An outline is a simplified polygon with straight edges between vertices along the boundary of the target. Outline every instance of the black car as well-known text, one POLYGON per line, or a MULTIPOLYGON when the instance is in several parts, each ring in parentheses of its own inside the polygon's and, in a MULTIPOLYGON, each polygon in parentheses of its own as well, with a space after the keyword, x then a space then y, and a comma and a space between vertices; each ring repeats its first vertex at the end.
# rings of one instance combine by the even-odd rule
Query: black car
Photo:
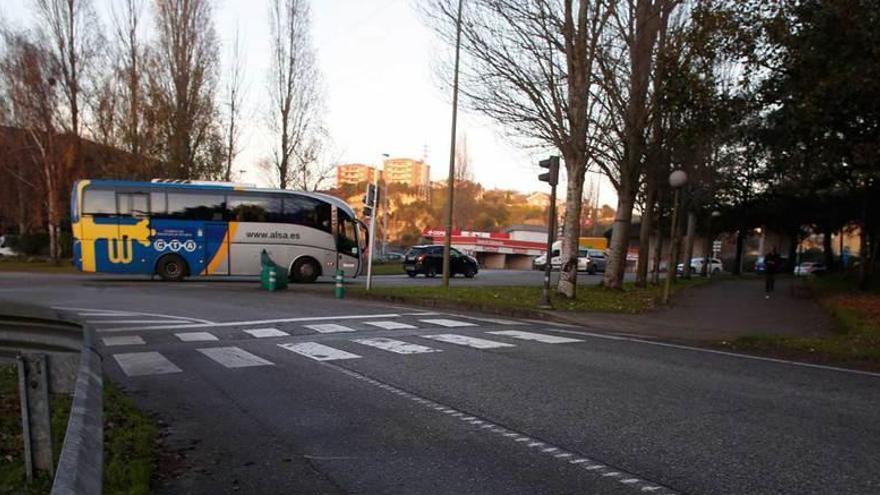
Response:
MULTIPOLYGON (((418 274, 423 274, 427 277, 434 277, 438 274, 442 274, 443 268, 443 245, 424 245, 422 246, 414 246, 407 251, 404 258, 403 268, 410 277, 414 277, 418 274)), ((461 274, 468 278, 473 278, 478 272, 479 268, 477 260, 451 247, 450 252, 450 276, 461 274)))

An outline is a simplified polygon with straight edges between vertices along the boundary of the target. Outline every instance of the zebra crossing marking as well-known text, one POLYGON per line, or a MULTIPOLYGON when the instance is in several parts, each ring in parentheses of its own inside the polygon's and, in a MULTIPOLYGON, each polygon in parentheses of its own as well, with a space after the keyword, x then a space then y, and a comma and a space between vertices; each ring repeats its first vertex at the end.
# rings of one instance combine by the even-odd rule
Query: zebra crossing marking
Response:
POLYGON ((223 347, 201 348, 195 350, 227 368, 237 368, 259 366, 273 365, 273 363, 240 348, 234 347, 223 347))
POLYGON ((326 361, 361 358, 361 356, 314 342, 294 343, 278 344, 278 346, 317 361, 326 361))
POLYGON ((259 328, 255 329, 248 329, 243 331, 247 333, 256 338, 261 338, 280 337, 289 336, 289 333, 280 330, 276 328, 259 328))
POLYGON ((355 339, 354 342, 399 354, 416 354, 437 352, 441 352, 440 350, 420 345, 392 339, 388 338, 366 338, 364 339, 355 339))
POLYGON ((123 336, 107 337, 102 339, 103 345, 109 347, 116 346, 139 345, 144 345, 145 343, 142 337, 135 335, 130 336, 123 336))
POLYGON ((216 336, 208 332, 186 332, 184 333, 177 333, 173 334, 181 341, 186 342, 216 341, 219 340, 216 336))
POLYGON ((152 351, 148 352, 122 353, 112 355, 124 373, 129 377, 178 373, 183 371, 158 352, 152 351))
POLYGON ((510 347, 515 347, 515 345, 511 344, 455 334, 437 334, 435 335, 423 335, 422 337, 442 342, 480 349, 486 349, 510 347))
POLYGON ((417 327, 413 325, 405 323, 394 321, 368 321, 363 324, 379 327, 387 330, 404 329, 416 329, 417 327))
POLYGON ((320 333, 329 333, 350 332, 354 332, 355 329, 342 325, 338 324, 315 324, 311 325, 305 325, 305 327, 320 333))
POLYGON ((569 343, 583 342, 583 340, 557 336, 523 331, 510 330, 508 331, 490 331, 489 334, 505 336, 517 339, 533 341, 550 344, 569 343))
POLYGON ((445 327, 459 327, 478 326, 473 323, 450 319, 444 319, 424 319, 418 320, 422 322, 445 327))

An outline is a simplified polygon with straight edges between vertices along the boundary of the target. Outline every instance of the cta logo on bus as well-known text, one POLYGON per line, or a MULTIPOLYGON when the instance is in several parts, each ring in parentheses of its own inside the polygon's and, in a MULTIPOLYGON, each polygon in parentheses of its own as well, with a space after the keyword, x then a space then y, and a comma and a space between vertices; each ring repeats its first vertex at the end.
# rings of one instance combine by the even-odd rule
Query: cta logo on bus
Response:
POLYGON ((176 239, 169 241, 163 239, 159 239, 154 242, 153 246, 156 251, 161 252, 168 250, 175 252, 178 252, 182 249, 190 253, 195 251, 197 247, 197 243, 193 240, 187 240, 183 242, 176 239))

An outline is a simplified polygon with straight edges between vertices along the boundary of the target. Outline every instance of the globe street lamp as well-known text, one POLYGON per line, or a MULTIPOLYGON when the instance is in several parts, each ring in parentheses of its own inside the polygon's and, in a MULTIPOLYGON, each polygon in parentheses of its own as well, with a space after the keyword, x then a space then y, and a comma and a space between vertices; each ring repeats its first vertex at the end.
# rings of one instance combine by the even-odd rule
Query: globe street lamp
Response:
POLYGON ((669 184, 674 190, 672 223, 670 239, 671 240, 669 257, 667 267, 667 274, 665 282, 663 297, 663 303, 667 305, 669 298, 672 279, 675 273, 677 266, 678 251, 677 246, 677 239, 680 192, 681 188, 687 184, 688 177, 686 172, 680 169, 672 171, 669 177, 669 184))

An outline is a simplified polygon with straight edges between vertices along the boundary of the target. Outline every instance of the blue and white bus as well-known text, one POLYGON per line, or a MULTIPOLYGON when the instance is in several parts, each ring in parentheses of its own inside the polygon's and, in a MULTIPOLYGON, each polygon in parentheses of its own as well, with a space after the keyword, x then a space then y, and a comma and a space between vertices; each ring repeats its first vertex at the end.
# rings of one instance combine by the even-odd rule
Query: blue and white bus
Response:
POLYGON ((349 277, 356 277, 361 270, 367 230, 348 205, 338 198, 318 193, 245 187, 224 183, 155 180, 151 182, 104 180, 79 180, 74 185, 71 197, 71 209, 75 267, 84 272, 159 275, 162 279, 178 281, 188 276, 207 275, 258 275, 261 268, 261 253, 264 249, 278 265, 288 267, 291 280, 298 282, 313 282, 322 274, 332 275, 339 268, 349 277))

